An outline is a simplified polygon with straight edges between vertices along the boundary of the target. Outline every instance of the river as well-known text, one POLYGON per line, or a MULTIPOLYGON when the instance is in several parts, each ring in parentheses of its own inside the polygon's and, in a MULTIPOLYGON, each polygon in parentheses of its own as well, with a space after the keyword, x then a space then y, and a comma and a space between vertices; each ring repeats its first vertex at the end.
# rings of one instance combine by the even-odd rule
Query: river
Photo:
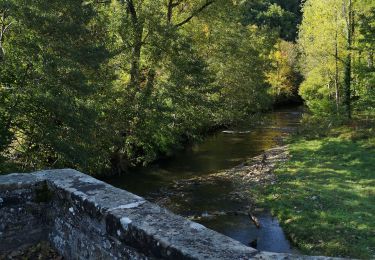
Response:
POLYGON ((112 178, 105 180, 115 186, 144 197, 149 200, 165 206, 175 213, 182 215, 241 242, 246 245, 255 247, 260 250, 285 253, 296 252, 290 245, 276 219, 264 210, 258 217, 261 223, 261 228, 257 228, 250 220, 246 214, 240 214, 247 208, 248 200, 241 198, 236 198, 232 181, 198 182, 190 182, 181 189, 178 182, 195 177, 202 177, 232 168, 244 162, 247 158, 257 156, 266 150, 277 146, 283 138, 296 129, 300 122, 302 112, 301 108, 291 107, 276 110, 265 115, 260 123, 252 122, 253 119, 243 123, 239 126, 223 131, 219 131, 207 137, 203 142, 196 144, 176 153, 173 157, 165 159, 145 168, 134 169, 130 174, 112 178))

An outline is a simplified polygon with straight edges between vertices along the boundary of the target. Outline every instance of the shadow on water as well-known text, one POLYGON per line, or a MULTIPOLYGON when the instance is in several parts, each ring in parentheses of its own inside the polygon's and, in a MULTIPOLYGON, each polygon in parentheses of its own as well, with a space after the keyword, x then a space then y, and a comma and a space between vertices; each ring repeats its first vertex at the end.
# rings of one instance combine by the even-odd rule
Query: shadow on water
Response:
POLYGON ((292 252, 291 247, 277 221, 269 214, 263 213, 258 216, 262 224, 260 229, 256 228, 247 215, 242 214, 217 214, 211 216, 211 212, 244 212, 250 201, 227 195, 235 190, 231 181, 206 183, 193 182, 182 189, 173 189, 179 181, 195 177, 200 177, 217 172, 229 169, 240 164, 248 158, 256 156, 266 150, 276 146, 279 141, 298 126, 303 110, 299 108, 288 108, 278 110, 266 115, 263 123, 254 128, 254 122, 247 122, 233 129, 218 132, 208 137, 201 143, 193 145, 177 153, 172 157, 145 168, 136 169, 130 174, 105 180, 118 188, 122 188, 153 201, 166 206, 176 213, 187 217, 200 216, 196 221, 206 226, 241 242, 246 245, 256 240, 256 244, 250 244, 261 250, 276 252, 292 252), (161 200, 168 200, 168 203, 160 203, 161 200))

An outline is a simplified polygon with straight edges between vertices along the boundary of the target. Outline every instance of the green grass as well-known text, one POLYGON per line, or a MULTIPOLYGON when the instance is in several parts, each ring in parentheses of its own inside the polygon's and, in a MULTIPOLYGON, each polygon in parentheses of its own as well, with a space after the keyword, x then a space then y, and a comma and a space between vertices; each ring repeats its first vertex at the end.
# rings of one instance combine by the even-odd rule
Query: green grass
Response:
POLYGON ((365 139, 359 140, 346 137, 351 135, 345 132, 338 137, 328 137, 312 140, 306 140, 302 138, 295 139, 289 146, 291 157, 290 161, 280 165, 276 171, 279 180, 276 185, 267 187, 260 192, 262 199, 260 203, 272 209, 273 213, 278 217, 286 233, 294 244, 304 253, 318 255, 353 257, 368 259, 375 259, 375 138, 366 137, 365 139))

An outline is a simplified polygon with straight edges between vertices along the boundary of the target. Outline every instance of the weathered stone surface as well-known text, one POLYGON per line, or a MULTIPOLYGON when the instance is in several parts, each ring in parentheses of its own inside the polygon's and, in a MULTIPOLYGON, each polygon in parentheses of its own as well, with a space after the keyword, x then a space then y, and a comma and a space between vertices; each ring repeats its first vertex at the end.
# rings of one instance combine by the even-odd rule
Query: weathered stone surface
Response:
POLYGON ((3 176, 0 180, 0 253, 17 249, 17 248, 28 244, 32 244, 47 239, 49 224, 48 220, 46 218, 45 212, 47 207, 46 203, 37 203, 35 190, 41 187, 41 183, 36 182, 36 179, 31 176, 25 177, 13 174, 14 175, 3 176), (14 183, 11 182, 12 178, 16 179, 14 183))
POLYGON ((0 185, 0 192, 15 190, 22 188, 30 188, 38 182, 38 180, 36 176, 32 174, 28 174, 12 173, 14 174, 10 174, 1 176, 0 185))
POLYGON ((29 174, 12 174, 0 177, 0 255, 8 250, 13 250, 19 246, 41 240, 48 239, 58 252, 68 259, 151 259, 155 258, 170 259, 327 259, 327 258, 296 256, 285 254, 276 254, 258 251, 196 223, 174 214, 131 193, 117 188, 74 170, 73 169, 43 171, 29 174))

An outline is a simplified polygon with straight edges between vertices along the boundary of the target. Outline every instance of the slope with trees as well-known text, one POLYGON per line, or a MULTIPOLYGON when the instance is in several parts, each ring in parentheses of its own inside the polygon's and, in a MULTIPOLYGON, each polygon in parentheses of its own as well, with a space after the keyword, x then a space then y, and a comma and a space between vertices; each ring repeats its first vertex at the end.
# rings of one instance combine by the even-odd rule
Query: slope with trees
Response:
MULTIPOLYGON (((163 154, 170 154, 185 143, 195 141, 205 132, 214 126, 232 123, 269 108, 273 101, 272 71, 280 69, 289 75, 291 70, 277 67, 274 53, 280 36, 292 40, 295 29, 295 5, 282 7, 283 3, 264 1, 267 11, 255 10, 259 15, 250 19, 249 1, 242 2, 221 0, 167 1, 110 0, 106 1, 33 1, 5 0, 0 5, 0 138, 1 171, 27 170, 51 167, 72 167, 96 175, 105 171, 122 173, 132 166, 151 162, 163 154)), ((290 65, 283 60, 283 67, 290 65)), ((282 89, 289 79, 284 81, 282 89)))

